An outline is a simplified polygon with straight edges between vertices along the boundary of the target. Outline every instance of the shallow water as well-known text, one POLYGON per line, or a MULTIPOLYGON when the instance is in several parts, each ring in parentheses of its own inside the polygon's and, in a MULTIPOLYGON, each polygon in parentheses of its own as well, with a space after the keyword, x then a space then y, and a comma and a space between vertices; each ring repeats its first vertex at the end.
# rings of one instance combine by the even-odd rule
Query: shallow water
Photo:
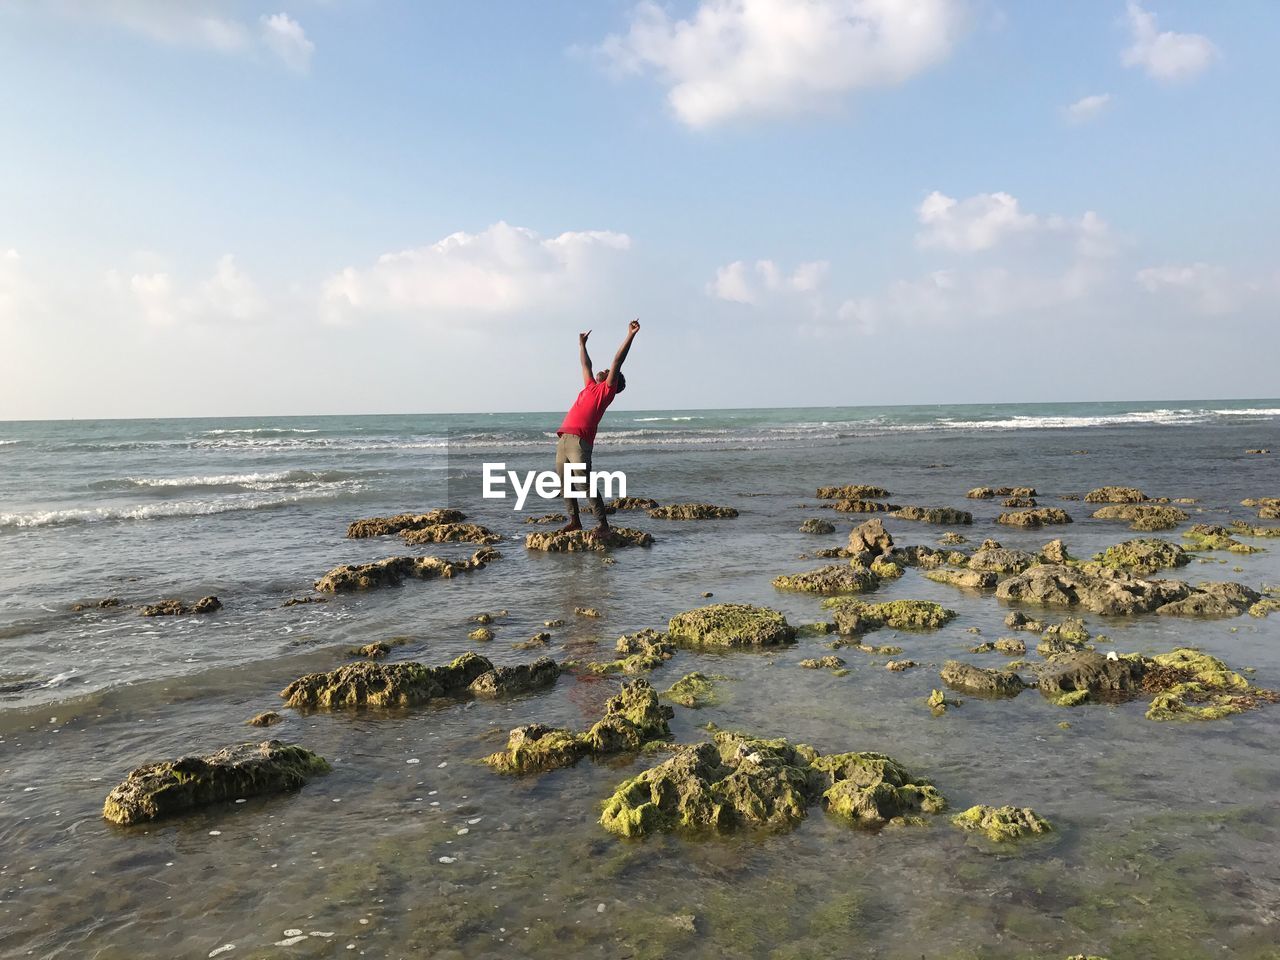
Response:
MULTIPOLYGON (((1000 637, 1006 608, 993 598, 932 583, 913 570, 875 595, 939 600, 960 615, 936 633, 873 633, 871 642, 900 644, 921 668, 889 674, 879 658, 844 649, 849 676, 798 669, 798 660, 828 652, 818 636, 776 653, 681 654, 650 676, 660 689, 692 669, 727 675, 718 706, 677 712, 671 728, 682 742, 705 737, 704 723, 808 741, 821 750, 881 750, 934 781, 958 810, 978 802, 1032 806, 1058 828, 1039 841, 999 848, 934 819, 931 827, 863 831, 815 809, 793 832, 698 841, 668 836, 620 843, 595 824, 601 799, 652 759, 623 758, 525 779, 500 778, 473 761, 501 746, 508 728, 531 720, 585 726, 619 680, 564 675, 552 691, 502 703, 446 704, 405 712, 287 714, 270 735, 310 746, 335 766, 295 795, 254 800, 143 828, 117 829, 99 817, 106 790, 138 763, 256 738, 245 719, 280 702, 275 693, 298 674, 337 665, 350 644, 405 636, 391 656, 440 663, 471 647, 500 662, 530 659, 510 647, 556 617, 551 655, 607 658, 614 637, 709 601, 767 602, 797 624, 823 619, 817 598, 775 592, 772 576, 818 566, 798 553, 840 543, 861 517, 814 510, 817 484, 859 482, 889 486, 894 502, 960 506, 976 514, 964 535, 1031 549, 1058 535, 1078 557, 1133 536, 1122 524, 1089 519, 1085 505, 1055 499, 1105 483, 1137 484, 1153 495, 1200 497, 1191 521, 1253 518, 1241 498, 1280 494, 1276 457, 1245 457, 1244 448, 1280 446, 1279 401, 1249 403, 921 410, 610 413, 596 466, 626 469, 632 494, 737 506, 739 519, 685 523, 619 516, 659 538, 651 549, 618 551, 612 567, 593 556, 531 556, 513 538, 499 561, 477 573, 285 609, 280 604, 334 564, 412 552, 467 556, 468 544, 406 549, 396 540, 346 541, 345 524, 354 517, 450 504, 515 539, 529 530, 505 503, 479 501, 479 462, 502 458, 519 470, 548 465, 554 418, 319 418, 282 421, 0 425, 0 550, 0 830, 0 955, 48 957, 207 957, 324 956, 874 957, 1273 956, 1280 913, 1279 707, 1203 724, 1153 724, 1140 703, 1057 708, 1031 690, 1008 702, 970 699, 936 719, 922 703, 948 657, 995 665, 999 655, 969 656, 970 626, 1000 637), (999 501, 965 501, 964 491, 979 484, 1030 484, 1077 519, 1071 526, 1026 532, 995 525, 999 501), (209 617, 142 619, 131 609, 69 613, 70 602, 112 594, 128 603, 217 593, 226 609, 209 617), (502 607, 511 612, 488 645, 467 642, 470 616, 502 607), (826 538, 796 532, 806 516, 832 518, 839 532, 826 538), (599 606, 604 620, 574 618, 578 605, 599 606)), ((1084 618, 1123 652, 1195 645, 1280 688, 1280 619, 1084 618)), ((1249 556, 1210 554, 1174 576, 1280 583, 1280 541, 1252 541, 1273 549, 1249 556)), ((887 520, 898 544, 934 543, 945 528, 887 520)))

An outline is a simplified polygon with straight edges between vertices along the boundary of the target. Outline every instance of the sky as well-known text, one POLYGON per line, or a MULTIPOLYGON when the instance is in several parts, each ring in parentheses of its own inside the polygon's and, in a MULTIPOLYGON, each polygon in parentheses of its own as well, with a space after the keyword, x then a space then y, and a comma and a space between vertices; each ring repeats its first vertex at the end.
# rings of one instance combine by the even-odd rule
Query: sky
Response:
POLYGON ((356 0, 4 0, 0 15, 0 419, 451 412, 564 409, 578 388, 577 334, 588 329, 596 367, 607 366, 632 317, 643 325, 626 366, 630 409, 1255 397, 1277 394, 1276 333, 1280 312, 1279 4, 1268 0, 1211 4, 1189 0, 688 0, 666 4, 620 0, 465 3, 356 0))

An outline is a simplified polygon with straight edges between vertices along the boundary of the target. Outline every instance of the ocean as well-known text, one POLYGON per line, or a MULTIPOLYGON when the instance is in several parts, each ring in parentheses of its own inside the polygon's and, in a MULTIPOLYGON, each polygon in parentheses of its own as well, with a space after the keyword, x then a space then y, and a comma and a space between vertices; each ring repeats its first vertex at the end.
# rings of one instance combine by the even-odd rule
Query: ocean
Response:
MULTIPOLYGON (((560 510, 559 502, 482 500, 482 464, 500 461, 517 471, 552 468, 559 413, 32 422, 0 422, 0 955, 37 957, 318 956, 880 957, 1273 956, 1280 909, 1279 706, 1205 723, 1152 723, 1139 702, 1057 707, 1031 690, 1007 702, 972 699, 936 718, 923 703, 947 658, 995 665, 969 647, 1006 633, 1004 603, 907 573, 872 598, 938 600, 958 616, 933 634, 879 634, 921 665, 898 675, 864 652, 842 653, 850 674, 797 669, 799 659, 831 653, 817 636, 775 653, 680 653, 649 678, 661 689, 692 669, 725 677, 720 704, 676 713, 672 733, 683 743, 706 737, 707 723, 837 750, 879 750, 932 778, 957 810, 977 803, 1029 805, 1055 823, 1053 836, 1002 849, 949 827, 856 829, 814 810, 795 830, 700 840, 670 835, 619 842, 595 822, 614 785, 655 761, 627 756, 527 778, 502 778, 475 761, 502 746, 508 728, 536 720, 580 727, 596 718, 619 678, 567 672, 551 691, 494 703, 441 704, 417 710, 299 713, 282 709, 278 691, 296 676, 345 663, 350 646, 396 640, 391 657, 440 664, 471 648, 502 664, 532 659, 512 645, 560 619, 546 653, 559 659, 608 659, 615 638, 712 600, 772 605, 796 625, 825 619, 817 597, 775 591, 772 577, 820 566, 813 549, 840 546, 864 516, 820 509, 816 486, 860 482, 888 487, 895 503, 971 509, 970 548, 986 537, 1030 550, 1057 536, 1080 558, 1137 535, 1070 497, 1105 484, 1136 485, 1154 497, 1195 498, 1182 529, 1151 535, 1175 540, 1192 522, 1258 521, 1241 499, 1280 495, 1280 400, 609 412, 596 442, 595 468, 625 471, 629 495, 735 506, 737 519, 679 522, 620 512, 614 521, 652 533, 653 547, 616 551, 615 560, 525 551, 526 516, 560 510), (332 761, 334 771, 293 794, 216 807, 144 828, 118 829, 100 818, 104 794, 136 765, 269 736, 307 745, 332 761), (346 539, 352 519, 450 506, 502 534, 501 558, 478 572, 285 607, 330 568, 404 553, 469 557, 474 544, 405 547, 397 538, 346 539), (996 525, 1000 502, 964 498, 975 485, 1034 485, 1042 505, 1066 508, 1075 523, 1036 531, 996 525), (224 608, 208 616, 140 618, 138 604, 217 595, 224 608), (504 609, 493 642, 468 640, 476 613, 504 609), (244 721, 273 707, 286 718, 266 735, 244 721), (824 538, 797 531, 806 517, 831 519, 838 531, 824 538), (600 621, 573 616, 577 606, 599 607, 600 621)), ((1085 624, 1114 650, 1152 654, 1193 645, 1280 689, 1280 615, 1215 620, 1087 615, 1085 624)), ((1280 583, 1280 540, 1258 540, 1262 553, 1204 553, 1172 577, 1239 581, 1257 590, 1280 583)), ((935 544, 947 527, 885 519, 898 545, 935 544)))

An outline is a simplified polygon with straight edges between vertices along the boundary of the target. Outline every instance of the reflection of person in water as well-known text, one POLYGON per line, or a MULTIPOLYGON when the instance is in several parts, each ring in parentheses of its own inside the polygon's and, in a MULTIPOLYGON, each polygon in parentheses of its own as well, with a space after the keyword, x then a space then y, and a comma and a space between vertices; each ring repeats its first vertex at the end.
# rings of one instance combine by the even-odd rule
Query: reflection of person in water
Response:
MULTIPOLYGON (((626 381, 621 369, 640 326, 638 319, 629 324, 627 335, 615 355, 612 365, 596 374, 587 350, 587 340, 591 331, 579 334, 580 360, 584 385, 557 432, 559 437, 556 458, 556 471, 563 483, 565 466, 571 464, 583 464, 583 477, 589 477, 592 467, 592 450, 597 429, 605 412, 617 394, 625 390, 626 381)), ((609 529, 603 500, 598 491, 591 497, 592 509, 598 525, 590 532, 594 535, 604 535, 609 529)), ((566 496, 565 500, 570 519, 563 531, 581 530, 578 499, 566 496)))

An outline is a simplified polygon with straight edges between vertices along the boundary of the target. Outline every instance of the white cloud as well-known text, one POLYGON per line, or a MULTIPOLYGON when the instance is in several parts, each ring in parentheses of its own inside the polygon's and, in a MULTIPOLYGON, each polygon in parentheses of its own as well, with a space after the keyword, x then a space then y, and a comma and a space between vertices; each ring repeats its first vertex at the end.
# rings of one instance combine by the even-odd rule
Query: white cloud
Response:
POLYGON ((699 128, 742 116, 776 115, 827 108, 852 91, 900 83, 947 58, 965 20, 961 0, 702 0, 689 19, 672 19, 659 4, 646 0, 635 8, 627 34, 609 36, 599 49, 615 64, 630 72, 652 71, 668 89, 668 100, 680 121, 699 128))
POLYGON ((322 311, 326 319, 336 322, 356 313, 423 314, 425 319, 437 320, 460 316, 500 316, 542 307, 565 304, 602 283, 613 256, 630 248, 628 235, 605 231, 568 232, 546 239, 531 230, 499 222, 477 234, 457 232, 429 246, 382 255, 373 265, 363 268, 350 267, 329 278, 322 291, 322 311))
POLYGON ((292 69, 306 71, 315 48, 299 23, 284 13, 261 17, 257 36, 248 24, 224 13, 226 5, 215 0, 51 0, 49 8, 67 17, 111 22, 156 42, 168 45, 193 47, 226 54, 242 54, 264 49, 276 56, 292 69))
POLYGON ((315 44, 308 39, 301 25, 286 14, 282 12, 260 18, 263 43, 289 67, 299 72, 306 72, 309 68, 311 58, 315 50, 315 44))
POLYGON ((1084 123, 1095 118, 1103 112, 1110 103, 1112 98, 1109 93, 1086 96, 1076 101, 1065 108, 1064 112, 1069 122, 1076 123, 1084 123))
POLYGON ((816 294, 829 269, 828 261, 814 261, 800 264, 788 275, 773 260, 757 260, 752 266, 743 261, 735 261, 719 268, 714 279, 708 286, 708 293, 722 300, 746 304, 756 304, 769 294, 816 294))
POLYGON ((1056 215, 1041 216, 1023 211, 1017 198, 1005 192, 982 193, 960 200, 933 190, 917 208, 917 218, 923 229, 915 237, 921 248, 937 248, 953 252, 976 253, 993 249, 1019 237, 1053 240, 1064 237, 1074 241, 1079 252, 1091 256, 1105 256, 1114 248, 1109 227, 1095 212, 1087 211, 1076 220, 1056 215))
POLYGON ((1155 14, 1146 10, 1135 0, 1130 0, 1127 7, 1128 19, 1132 34, 1132 43, 1123 53, 1122 59, 1125 66, 1140 67, 1152 78, 1163 81, 1188 80, 1203 72, 1217 56, 1217 49, 1207 36, 1158 30, 1155 14))
POLYGON ((237 267, 232 256, 228 254, 219 259, 211 277, 189 285, 180 284, 168 271, 137 273, 125 277, 116 271, 107 272, 107 281, 110 289, 125 296, 127 304, 125 309, 139 315, 149 323, 158 326, 169 326, 188 323, 254 322, 266 316, 266 300, 252 279, 237 267))
POLYGON ((37 299, 35 286, 28 275, 22 258, 16 249, 0 250, 0 323, 21 323, 28 319, 37 299))
POLYGON ((1256 284, 1242 283, 1233 279, 1225 268, 1201 262, 1182 265, 1166 265, 1143 268, 1134 275, 1135 282, 1149 294, 1171 297, 1199 313, 1209 315, 1223 315, 1237 309, 1245 298, 1256 290, 1256 284))

